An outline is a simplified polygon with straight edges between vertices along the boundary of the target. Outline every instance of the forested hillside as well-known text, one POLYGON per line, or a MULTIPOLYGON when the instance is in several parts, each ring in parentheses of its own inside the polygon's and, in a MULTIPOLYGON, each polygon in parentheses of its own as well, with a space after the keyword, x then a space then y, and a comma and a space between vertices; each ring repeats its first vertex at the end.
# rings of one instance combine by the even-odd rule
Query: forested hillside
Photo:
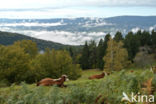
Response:
POLYGON ((70 46, 68 45, 64 45, 62 44, 49 41, 45 41, 45 40, 38 39, 31 37, 16 33, 5 32, 1 32, 0 30, 0 44, 5 45, 10 45, 14 43, 15 41, 24 40, 31 40, 36 43, 39 49, 40 50, 44 50, 45 48, 54 49, 52 48, 57 49, 62 49, 67 48, 70 46))

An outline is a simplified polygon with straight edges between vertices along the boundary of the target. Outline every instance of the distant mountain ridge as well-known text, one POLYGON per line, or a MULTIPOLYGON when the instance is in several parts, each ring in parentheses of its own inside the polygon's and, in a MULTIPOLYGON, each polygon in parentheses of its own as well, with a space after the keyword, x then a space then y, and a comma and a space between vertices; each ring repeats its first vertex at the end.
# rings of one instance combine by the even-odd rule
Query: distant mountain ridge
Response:
POLYGON ((122 31, 123 35, 128 34, 126 33, 130 31, 135 32, 139 30, 139 29, 144 30, 150 31, 154 29, 156 30, 156 16, 116 16, 118 17, 100 18, 92 18, 88 17, 74 18, 62 18, 42 19, 0 19, 0 31, 14 32, 22 34, 40 39, 48 40, 51 41, 64 44, 77 45, 84 44, 85 41, 94 40, 98 41, 99 39, 104 37, 108 32, 112 35, 113 35, 118 31, 122 31))

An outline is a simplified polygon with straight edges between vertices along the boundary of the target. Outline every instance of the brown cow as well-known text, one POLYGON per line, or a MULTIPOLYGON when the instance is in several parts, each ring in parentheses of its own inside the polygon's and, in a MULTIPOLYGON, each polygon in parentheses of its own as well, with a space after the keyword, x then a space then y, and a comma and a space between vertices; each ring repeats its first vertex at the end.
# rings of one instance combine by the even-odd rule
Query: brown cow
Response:
POLYGON ((37 85, 38 86, 42 85, 43 86, 47 86, 58 85, 60 87, 66 87, 64 84, 65 81, 69 80, 67 76, 66 75, 62 75, 61 78, 57 79, 45 78, 38 82, 37 85))
MULTIPOLYGON (((88 79, 92 80, 93 79, 98 79, 105 78, 103 77, 109 75, 105 72, 100 73, 102 74, 90 76, 88 79)), ((109 74, 110 74, 110 73, 109 72, 109 74)))

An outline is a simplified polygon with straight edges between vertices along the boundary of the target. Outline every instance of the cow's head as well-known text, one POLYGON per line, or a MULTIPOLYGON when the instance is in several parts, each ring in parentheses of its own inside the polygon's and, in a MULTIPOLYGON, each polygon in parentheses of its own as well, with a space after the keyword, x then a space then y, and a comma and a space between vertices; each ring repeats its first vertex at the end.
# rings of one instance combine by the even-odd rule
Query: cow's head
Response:
POLYGON ((62 77, 64 80, 65 81, 69 81, 68 76, 66 75, 62 75, 62 77))

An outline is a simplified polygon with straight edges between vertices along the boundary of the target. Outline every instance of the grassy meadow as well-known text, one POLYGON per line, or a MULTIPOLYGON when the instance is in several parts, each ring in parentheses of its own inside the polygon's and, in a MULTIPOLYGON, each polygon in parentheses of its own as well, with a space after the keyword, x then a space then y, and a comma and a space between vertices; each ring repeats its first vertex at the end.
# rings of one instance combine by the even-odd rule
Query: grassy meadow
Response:
MULTIPOLYGON (((143 90, 143 87, 147 88, 145 87, 147 86, 143 86, 143 83, 154 77, 152 84, 152 88, 156 85, 155 83, 156 79, 155 75, 148 70, 138 69, 131 73, 131 69, 127 69, 116 72, 115 72, 110 75, 98 80, 89 80, 88 77, 95 74, 99 74, 103 71, 95 70, 89 70, 83 71, 81 72, 82 76, 77 80, 71 80, 67 82, 65 82, 66 88, 60 88, 55 86, 51 86, 47 87, 43 86, 37 87, 35 83, 30 85, 25 83, 24 82, 19 85, 17 85, 13 84, 12 86, 8 87, 0 88, 0 104, 127 104, 127 102, 121 102, 122 96, 123 98, 122 93, 124 92, 129 95, 133 92, 135 93, 139 92, 142 94, 148 94, 148 91, 143 90), (98 96, 101 96, 97 102, 95 102, 98 96)), ((156 96, 156 92, 154 92, 155 97, 156 96)), ((138 104, 144 104, 142 103, 135 103, 138 104)))

